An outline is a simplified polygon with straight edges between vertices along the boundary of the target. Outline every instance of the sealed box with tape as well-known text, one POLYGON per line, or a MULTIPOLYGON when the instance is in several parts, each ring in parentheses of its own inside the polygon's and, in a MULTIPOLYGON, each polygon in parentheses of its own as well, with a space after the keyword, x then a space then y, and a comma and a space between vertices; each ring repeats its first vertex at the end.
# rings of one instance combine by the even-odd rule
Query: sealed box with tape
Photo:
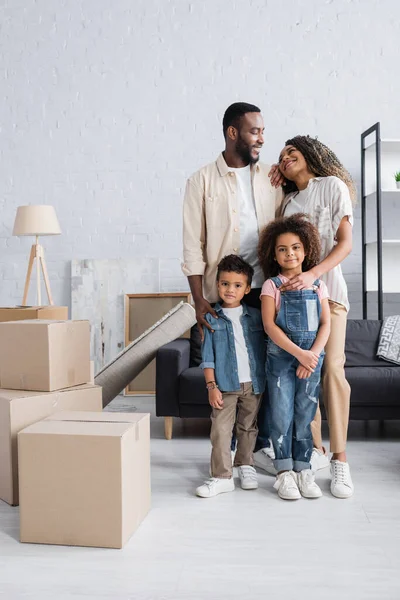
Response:
POLYGON ((20 542, 120 548, 126 543, 149 511, 150 505, 150 422, 148 413, 99 413, 98 412, 61 412, 26 428, 18 434, 20 513, 20 542))

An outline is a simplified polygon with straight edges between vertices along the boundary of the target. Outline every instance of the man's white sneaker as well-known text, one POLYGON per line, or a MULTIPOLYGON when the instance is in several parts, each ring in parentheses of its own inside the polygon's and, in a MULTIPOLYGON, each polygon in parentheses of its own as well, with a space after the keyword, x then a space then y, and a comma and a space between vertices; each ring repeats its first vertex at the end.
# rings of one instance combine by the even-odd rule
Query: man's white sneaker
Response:
POLYGON ((310 460, 311 468, 314 472, 325 468, 329 467, 330 463, 329 457, 328 457, 327 453, 322 450, 313 447, 312 455, 310 460))
POLYGON ((297 473, 297 484, 300 492, 303 497, 308 498, 318 498, 322 496, 322 492, 318 485, 315 482, 315 476, 314 472, 310 469, 305 469, 297 473))
POLYGON ((243 465, 238 467, 238 471, 240 482, 241 488, 245 490, 252 490, 258 488, 258 484, 256 471, 253 466, 247 465, 243 465))
POLYGON ((215 496, 219 494, 227 492, 234 491, 235 488, 233 478, 212 478, 206 481, 200 486, 196 490, 196 495, 203 498, 207 498, 215 496))
POLYGON ((351 478, 349 465, 347 462, 343 462, 336 460, 332 460, 330 464, 331 464, 331 474, 332 478, 330 487, 332 495, 338 498, 344 499, 348 498, 352 496, 354 492, 354 486, 351 478))
POLYGON ((272 475, 276 475, 276 470, 273 464, 273 459, 274 461, 275 456, 273 448, 267 447, 269 448, 263 448, 259 450, 253 454, 254 464, 257 467, 263 470, 272 475))
POLYGON ((286 500, 296 500, 302 498, 297 484, 296 474, 292 471, 287 471, 277 475, 276 481, 273 486, 278 492, 279 497, 286 500))

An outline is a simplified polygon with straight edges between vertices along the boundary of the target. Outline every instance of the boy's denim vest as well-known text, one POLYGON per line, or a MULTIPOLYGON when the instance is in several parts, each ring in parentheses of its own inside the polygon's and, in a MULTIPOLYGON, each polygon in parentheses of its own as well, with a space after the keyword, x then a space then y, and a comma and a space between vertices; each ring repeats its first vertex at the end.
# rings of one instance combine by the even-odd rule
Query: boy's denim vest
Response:
MULTIPOLYGON (((221 391, 240 391, 240 386, 233 328, 232 322, 223 312, 218 302, 214 308, 219 318, 217 319, 207 314, 205 318, 215 332, 213 333, 204 327, 204 340, 202 346, 202 361, 201 368, 214 368, 216 381, 221 391)), ((266 343, 260 310, 242 304, 244 313, 240 318, 249 359, 251 378, 254 394, 260 394, 264 392, 266 381, 265 369, 266 353, 266 343)))

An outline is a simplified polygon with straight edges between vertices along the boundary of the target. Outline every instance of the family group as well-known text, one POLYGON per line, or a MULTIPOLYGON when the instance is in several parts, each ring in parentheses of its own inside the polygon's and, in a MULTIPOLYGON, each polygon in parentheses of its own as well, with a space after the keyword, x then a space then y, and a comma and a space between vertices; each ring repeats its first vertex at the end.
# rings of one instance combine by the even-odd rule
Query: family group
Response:
POLYGON ((350 401, 350 388, 344 373, 346 320, 349 307, 346 283, 340 265, 352 249, 353 206, 356 194, 352 179, 332 150, 315 138, 299 134, 285 142, 277 163, 271 167, 258 161, 264 141, 264 123, 259 107, 242 102, 231 105, 224 114, 223 129, 225 148, 216 161, 202 168, 188 179, 185 192, 183 218, 184 272, 188 279, 195 305, 202 350, 202 365, 211 408, 211 477, 196 489, 196 495, 206 498, 234 490, 233 467, 237 467, 241 488, 252 491, 258 487, 256 467, 276 476, 274 487, 281 499, 319 498, 322 493, 315 480, 316 470, 331 466, 331 493, 338 498, 350 498, 354 490, 346 454, 350 401), (328 420, 331 458, 323 446, 321 434, 320 391, 328 420))

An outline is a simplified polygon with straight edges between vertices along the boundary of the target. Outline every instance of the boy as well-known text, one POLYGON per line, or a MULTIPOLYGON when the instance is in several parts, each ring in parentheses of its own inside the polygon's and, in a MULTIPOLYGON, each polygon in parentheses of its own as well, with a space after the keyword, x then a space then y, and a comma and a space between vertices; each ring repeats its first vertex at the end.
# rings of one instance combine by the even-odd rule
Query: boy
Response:
POLYGON ((211 467, 212 478, 196 489, 196 494, 201 497, 209 497, 234 490, 234 483, 232 475, 231 440, 233 428, 236 422, 237 448, 234 464, 238 469, 242 489, 256 489, 258 485, 256 474, 253 464, 253 453, 257 432, 256 420, 261 396, 264 390, 266 381, 265 376, 266 345, 260 310, 241 304, 243 297, 250 292, 254 269, 238 255, 228 255, 221 260, 217 268, 217 287, 221 302, 216 304, 214 309, 219 318, 207 313, 206 319, 212 328, 212 332, 204 327, 204 340, 202 346, 202 364, 210 403, 212 407, 210 439, 212 444, 211 467))

